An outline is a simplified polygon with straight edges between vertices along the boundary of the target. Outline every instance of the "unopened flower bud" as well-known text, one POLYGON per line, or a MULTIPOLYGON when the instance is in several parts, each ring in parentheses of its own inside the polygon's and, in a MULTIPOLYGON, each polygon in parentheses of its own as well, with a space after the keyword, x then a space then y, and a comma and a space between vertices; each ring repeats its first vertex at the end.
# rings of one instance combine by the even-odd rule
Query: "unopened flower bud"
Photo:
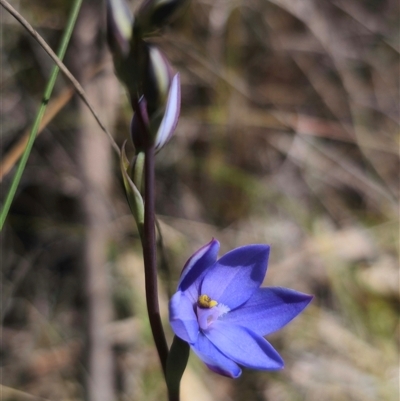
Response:
POLYGON ((114 55, 123 56, 121 57, 127 56, 130 50, 130 41, 132 36, 133 24, 133 16, 125 0, 107 0, 107 38, 110 48, 114 55))
POLYGON ((178 72, 173 78, 170 86, 168 95, 167 102, 164 113, 163 118, 157 132, 155 139, 155 145, 156 151, 160 150, 169 140, 173 134, 176 128, 178 121, 180 113, 181 100, 180 83, 180 76, 178 72))
POLYGON ((143 73, 144 77, 143 88, 143 92, 147 102, 147 109, 150 116, 159 109, 164 108, 173 76, 173 71, 169 62, 163 53, 155 46, 148 46, 147 60, 144 64, 144 69, 143 73))
POLYGON ((145 146, 146 142, 146 138, 144 136, 150 134, 148 133, 149 127, 149 122, 147 110, 147 103, 144 97, 142 96, 138 103, 139 109, 135 113, 131 121, 130 128, 131 139, 133 144, 135 148, 135 152, 137 153, 143 150, 145 146), (139 118, 139 112, 141 116, 139 118))
POLYGON ((138 11, 135 26, 144 34, 150 34, 158 30, 169 22, 188 4, 189 0, 146 0, 142 5, 138 11))
POLYGON ((167 100, 161 121, 159 121, 158 116, 149 119, 148 109, 146 100, 143 96, 139 102, 139 106, 140 110, 135 113, 132 119, 130 128, 131 138, 137 153, 143 150, 146 144, 146 139, 143 135, 150 135, 153 141, 156 151, 158 151, 168 142, 175 130, 177 125, 180 112, 181 97, 180 90, 180 77, 178 72, 173 78, 169 88, 167 100), (141 116, 137 115, 140 112, 141 116))

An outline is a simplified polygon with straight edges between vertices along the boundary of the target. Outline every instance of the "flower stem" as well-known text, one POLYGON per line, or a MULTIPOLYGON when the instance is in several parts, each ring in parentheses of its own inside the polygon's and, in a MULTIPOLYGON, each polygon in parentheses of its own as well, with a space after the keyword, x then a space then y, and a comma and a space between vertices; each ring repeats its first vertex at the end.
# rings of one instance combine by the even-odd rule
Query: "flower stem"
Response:
POLYGON ((145 272, 145 278, 146 300, 149 319, 152 332, 164 375, 166 375, 166 368, 168 353, 168 348, 161 320, 159 308, 158 297, 156 254, 156 246, 154 201, 154 179, 155 175, 154 168, 155 150, 153 145, 146 146, 145 155, 145 201, 144 222, 143 249, 145 272))

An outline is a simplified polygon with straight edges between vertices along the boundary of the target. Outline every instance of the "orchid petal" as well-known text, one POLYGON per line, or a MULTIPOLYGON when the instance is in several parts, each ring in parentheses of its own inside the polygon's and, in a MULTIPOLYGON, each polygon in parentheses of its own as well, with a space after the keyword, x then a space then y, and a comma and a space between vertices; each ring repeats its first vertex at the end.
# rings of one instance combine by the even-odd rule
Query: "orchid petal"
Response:
POLYGON ((214 323, 211 329, 205 332, 205 336, 226 356, 235 362, 243 366, 254 369, 265 370, 277 370, 283 368, 284 362, 276 350, 262 337, 252 332, 246 328, 228 323, 222 320, 214 323))
POLYGON ((270 247, 266 245, 249 245, 235 249, 221 257, 204 278, 201 288, 201 293, 206 294, 212 299, 224 304, 233 309, 246 302, 259 287, 263 281, 266 273, 270 247))
POLYGON ((235 378, 239 377, 241 374, 241 370, 239 366, 233 361, 229 358, 224 355, 202 334, 200 334, 196 343, 192 345, 192 349, 207 366, 212 370, 217 373, 228 377, 235 378))
POLYGON ((261 288, 255 292, 253 296, 243 305, 235 310, 231 310, 229 314, 224 315, 224 320, 228 323, 242 326, 262 336, 267 335, 283 327, 298 315, 312 300, 312 296, 289 289, 277 287, 271 287, 267 288, 261 288))
POLYGON ((175 334, 183 340, 189 343, 194 343, 198 337, 199 331, 199 326, 196 315, 194 311, 193 304, 182 292, 178 291, 171 299, 169 305, 170 323, 175 334))
POLYGON ((201 248, 194 254, 191 257, 186 263, 183 269, 181 277, 179 282, 178 289, 185 292, 188 297, 194 302, 196 303, 199 296, 199 289, 201 281, 205 273, 216 261, 219 249, 219 242, 213 238, 209 243, 201 248))

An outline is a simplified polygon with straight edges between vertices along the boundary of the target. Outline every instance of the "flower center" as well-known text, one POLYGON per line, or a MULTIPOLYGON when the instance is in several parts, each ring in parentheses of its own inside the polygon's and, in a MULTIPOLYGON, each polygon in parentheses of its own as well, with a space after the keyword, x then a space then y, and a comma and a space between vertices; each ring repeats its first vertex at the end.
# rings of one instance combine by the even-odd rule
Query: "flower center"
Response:
POLYGON ((204 294, 198 297, 197 304, 197 309, 196 313, 200 329, 203 331, 209 330, 211 325, 225 314, 229 312, 230 308, 223 304, 211 299, 208 295, 204 294))
POLYGON ((210 309, 211 308, 218 305, 218 302, 214 300, 213 300, 207 295, 204 294, 199 296, 197 303, 200 308, 210 309))

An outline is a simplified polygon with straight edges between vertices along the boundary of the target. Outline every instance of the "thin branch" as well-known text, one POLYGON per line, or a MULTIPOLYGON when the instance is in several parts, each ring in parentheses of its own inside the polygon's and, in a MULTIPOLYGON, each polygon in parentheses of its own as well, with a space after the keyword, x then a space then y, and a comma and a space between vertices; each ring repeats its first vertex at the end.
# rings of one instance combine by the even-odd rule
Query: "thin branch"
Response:
MULTIPOLYGON (((37 137, 60 111, 71 99, 75 93, 75 89, 71 84, 71 86, 64 88, 57 97, 49 101, 44 115, 36 134, 37 137)), ((4 178, 12 169, 21 157, 26 147, 29 140, 30 132, 31 128, 29 127, 25 132, 18 142, 15 143, 9 151, 5 154, 0 162, 0 184, 4 178)), ((105 64, 103 63, 94 67, 89 73, 87 79, 89 81, 104 69, 105 64)))
POLYGON ((105 126, 101 121, 98 115, 90 103, 83 88, 64 64, 57 56, 51 48, 47 44, 45 41, 23 17, 5 0, 0 0, 0 4, 16 19, 20 22, 22 26, 26 29, 48 54, 66 77, 72 84, 77 92, 79 96, 87 106, 102 130, 106 133, 110 140, 113 148, 120 158, 120 150, 117 144, 112 136, 105 126))
MULTIPOLYGON (((22 155, 28 143, 30 134, 30 126, 20 139, 4 156, 0 163, 0 183, 2 182, 4 177, 10 172, 22 155)), ((40 125, 36 136, 38 136, 48 124, 67 103, 72 97, 75 92, 74 87, 69 87, 62 91, 57 98, 49 102, 49 106, 46 111, 40 125)))

